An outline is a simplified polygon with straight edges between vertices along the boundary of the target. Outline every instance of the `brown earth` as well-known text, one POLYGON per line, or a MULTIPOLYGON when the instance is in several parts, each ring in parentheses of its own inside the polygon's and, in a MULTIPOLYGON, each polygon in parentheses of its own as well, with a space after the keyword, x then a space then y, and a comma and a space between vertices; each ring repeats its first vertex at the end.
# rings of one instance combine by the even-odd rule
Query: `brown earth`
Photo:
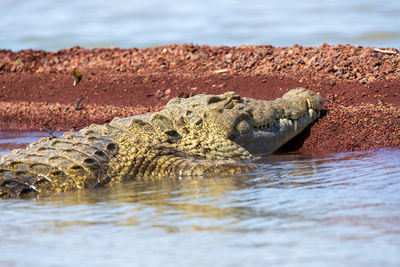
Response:
POLYGON ((319 92, 325 100, 325 110, 321 118, 283 149, 303 153, 340 152, 388 147, 400 148, 400 52, 395 49, 380 49, 371 47, 333 46, 323 44, 319 47, 302 47, 297 45, 289 47, 255 46, 227 47, 214 47, 185 44, 141 49, 95 49, 91 50, 75 47, 53 53, 34 50, 26 50, 15 52, 0 49, 0 131, 55 130, 79 129, 93 123, 106 123, 113 118, 154 111, 163 107, 168 100, 176 96, 185 97, 200 93, 220 93, 230 90, 238 91, 242 96, 264 99, 275 99, 292 88, 301 86, 319 92), (83 76, 79 79, 71 74, 73 69, 83 76))

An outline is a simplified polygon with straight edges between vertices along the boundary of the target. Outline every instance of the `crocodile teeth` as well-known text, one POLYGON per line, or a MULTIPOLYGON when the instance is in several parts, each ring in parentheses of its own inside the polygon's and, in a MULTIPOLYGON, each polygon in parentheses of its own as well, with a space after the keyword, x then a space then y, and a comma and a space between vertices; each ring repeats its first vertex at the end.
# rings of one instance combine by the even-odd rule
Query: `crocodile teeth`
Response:
POLYGON ((306 99, 307 103, 308 109, 312 109, 311 103, 309 99, 306 99))
POLYGON ((33 185, 28 186, 31 187, 29 188, 36 192, 41 192, 33 185))

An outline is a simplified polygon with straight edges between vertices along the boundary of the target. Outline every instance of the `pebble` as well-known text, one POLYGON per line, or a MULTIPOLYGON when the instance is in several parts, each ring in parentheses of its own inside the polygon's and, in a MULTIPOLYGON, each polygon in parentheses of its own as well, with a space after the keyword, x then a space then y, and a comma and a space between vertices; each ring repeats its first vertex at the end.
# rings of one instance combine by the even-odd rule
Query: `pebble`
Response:
POLYGON ((324 42, 320 47, 305 47, 297 45, 290 47, 273 47, 269 45, 258 46, 222 47, 201 46, 188 44, 136 49, 87 49, 75 47, 58 51, 54 53, 35 50, 24 50, 17 52, 0 49, 0 130, 61 130, 78 129, 93 123, 105 123, 116 117, 122 117, 156 111, 162 108, 169 99, 177 96, 186 97, 203 92, 214 93, 223 90, 235 90, 247 97, 271 99, 281 96, 284 91, 300 85, 319 92, 326 100, 326 115, 313 125, 308 137, 299 150, 305 153, 328 152, 370 149, 382 147, 400 147, 400 122, 398 89, 400 85, 400 76, 398 71, 399 51, 395 49, 380 50, 369 47, 355 47, 348 45, 331 46, 324 42), (72 87, 70 71, 77 67, 89 79, 82 79, 78 86, 72 87), (84 104, 81 109, 75 110, 76 98, 84 99, 84 104))

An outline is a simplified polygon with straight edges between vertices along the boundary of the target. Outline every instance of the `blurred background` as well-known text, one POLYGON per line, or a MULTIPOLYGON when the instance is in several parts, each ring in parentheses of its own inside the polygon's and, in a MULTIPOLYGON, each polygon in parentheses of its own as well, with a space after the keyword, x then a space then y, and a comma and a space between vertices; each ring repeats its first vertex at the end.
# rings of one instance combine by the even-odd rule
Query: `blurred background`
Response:
POLYGON ((289 46, 295 43, 308 46, 318 46, 324 41, 330 44, 347 44, 382 47, 400 48, 400 0, 392 0, 249 0, 245 1, 233 0, 201 0, 196 1, 186 0, 111 0, 0 0, 1 15, 0 20, 0 49, 20 50, 30 48, 48 50, 52 51, 77 45, 89 48, 117 46, 122 48, 155 46, 167 44, 188 42, 198 44, 220 45, 269 44, 276 46, 289 46))

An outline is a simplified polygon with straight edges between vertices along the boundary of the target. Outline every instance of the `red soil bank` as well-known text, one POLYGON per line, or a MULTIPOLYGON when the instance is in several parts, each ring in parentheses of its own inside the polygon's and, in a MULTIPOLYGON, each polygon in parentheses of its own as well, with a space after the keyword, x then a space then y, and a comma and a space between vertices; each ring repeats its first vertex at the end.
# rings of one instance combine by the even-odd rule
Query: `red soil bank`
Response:
POLYGON ((225 47, 198 46, 186 44, 140 49, 97 49, 91 50, 75 47, 53 53, 34 50, 15 52, 0 49, 0 130, 63 130, 78 129, 93 123, 105 123, 116 117, 126 116, 158 110, 170 99, 177 96, 186 97, 200 93, 221 93, 227 91, 237 91, 243 96, 264 99, 275 99, 290 89, 301 86, 319 92, 325 98, 325 110, 322 117, 301 135, 287 145, 284 149, 304 153, 351 151, 388 147, 400 148, 400 52, 394 49, 380 49, 369 47, 337 46, 303 47, 299 46, 287 47, 257 46, 225 47), (75 69, 82 74, 82 79, 74 86, 75 77, 70 74, 75 69))

